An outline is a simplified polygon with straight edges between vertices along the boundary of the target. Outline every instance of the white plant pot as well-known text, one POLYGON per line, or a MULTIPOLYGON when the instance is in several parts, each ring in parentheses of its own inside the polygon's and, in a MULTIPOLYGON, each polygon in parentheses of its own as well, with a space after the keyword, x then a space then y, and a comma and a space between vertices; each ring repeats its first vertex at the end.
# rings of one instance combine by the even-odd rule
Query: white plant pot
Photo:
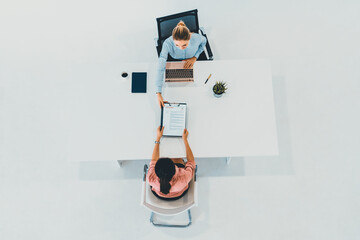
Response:
POLYGON ((224 94, 215 94, 214 92, 214 96, 218 98, 219 98, 224 94))

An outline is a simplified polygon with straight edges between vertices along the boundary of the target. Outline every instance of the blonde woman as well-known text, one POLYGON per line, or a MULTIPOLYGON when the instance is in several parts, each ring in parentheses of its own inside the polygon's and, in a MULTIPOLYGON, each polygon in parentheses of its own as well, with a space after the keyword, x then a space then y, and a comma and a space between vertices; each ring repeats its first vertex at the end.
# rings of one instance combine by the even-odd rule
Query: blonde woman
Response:
POLYGON ((158 62, 158 68, 156 80, 156 92, 160 108, 164 105, 164 101, 162 97, 162 88, 166 63, 169 53, 174 59, 185 60, 184 68, 191 68, 194 64, 199 56, 203 51, 206 44, 206 38, 199 34, 195 33, 191 33, 189 29, 186 26, 182 20, 177 25, 173 30, 172 35, 164 41, 158 62))

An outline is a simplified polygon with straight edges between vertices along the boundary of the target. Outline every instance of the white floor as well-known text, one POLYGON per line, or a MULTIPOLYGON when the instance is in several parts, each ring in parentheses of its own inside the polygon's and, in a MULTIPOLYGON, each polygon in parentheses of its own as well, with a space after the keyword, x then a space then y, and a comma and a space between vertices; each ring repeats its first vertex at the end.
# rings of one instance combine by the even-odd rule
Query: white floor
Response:
POLYGON ((228 1, 124 1, 28 1, 0 2, 0 239, 8 240, 31 239, 87 239, 256 239, 293 240, 297 239, 360 240, 360 99, 360 4, 356 1, 228 1), (162 16, 195 8, 199 9, 200 25, 205 27, 216 59, 242 59, 267 58, 271 60, 280 153, 278 157, 249 157, 233 159, 230 166, 225 165, 225 159, 199 159, 199 206, 193 210, 193 225, 186 229, 166 229, 153 227, 149 222, 149 211, 139 206, 142 168, 146 161, 128 162, 120 169, 116 162, 102 163, 91 162, 73 163, 66 161, 65 103, 61 100, 66 92, 65 82, 72 67, 83 67, 85 71, 91 71, 90 67, 117 61, 153 61, 156 57, 153 39, 156 35, 156 17, 162 16))

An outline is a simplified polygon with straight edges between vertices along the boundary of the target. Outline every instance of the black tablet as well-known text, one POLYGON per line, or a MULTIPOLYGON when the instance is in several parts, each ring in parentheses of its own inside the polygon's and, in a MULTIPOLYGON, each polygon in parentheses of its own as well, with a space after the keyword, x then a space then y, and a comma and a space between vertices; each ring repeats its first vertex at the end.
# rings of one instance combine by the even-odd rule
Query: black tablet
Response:
POLYGON ((133 72, 132 75, 132 88, 131 92, 134 93, 146 93, 147 87, 147 73, 145 72, 133 72))

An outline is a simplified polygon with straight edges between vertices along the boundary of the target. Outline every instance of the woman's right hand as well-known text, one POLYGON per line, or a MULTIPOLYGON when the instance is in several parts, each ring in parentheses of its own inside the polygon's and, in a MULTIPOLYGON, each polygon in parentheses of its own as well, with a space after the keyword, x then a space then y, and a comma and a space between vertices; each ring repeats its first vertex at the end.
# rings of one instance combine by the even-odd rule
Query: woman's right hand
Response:
POLYGON ((157 93, 158 100, 160 108, 162 108, 164 105, 164 101, 162 97, 161 93, 157 93))
POLYGON ((160 125, 157 129, 157 136, 156 140, 159 141, 160 141, 160 140, 163 135, 164 127, 163 125, 161 129, 160 125))
POLYGON ((188 135, 189 133, 187 129, 185 128, 183 132, 183 133, 182 137, 184 141, 187 140, 188 135))

